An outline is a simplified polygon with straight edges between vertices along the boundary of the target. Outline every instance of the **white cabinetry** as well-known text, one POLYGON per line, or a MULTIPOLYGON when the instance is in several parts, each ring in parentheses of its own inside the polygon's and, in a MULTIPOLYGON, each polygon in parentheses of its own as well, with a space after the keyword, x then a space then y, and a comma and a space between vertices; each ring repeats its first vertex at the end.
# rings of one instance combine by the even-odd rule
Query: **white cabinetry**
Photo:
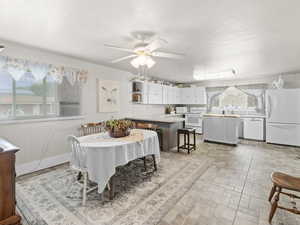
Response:
POLYGON ((203 87, 193 87, 191 88, 181 88, 180 92, 181 90, 180 104, 206 104, 206 95, 205 88, 203 87))
POLYGON ((194 88, 181 88, 180 91, 181 92, 180 95, 180 104, 195 104, 195 97, 194 88))
POLYGON ((238 129, 240 120, 239 118, 227 117, 219 116, 221 117, 215 117, 211 116, 213 117, 204 117, 203 120, 203 128, 204 140, 206 141, 210 141, 223 143, 232 144, 238 144, 238 129))
POLYGON ((244 138, 247 139, 259 140, 263 141, 264 139, 264 119, 262 118, 244 118, 243 121, 243 130, 244 138))
POLYGON ((185 105, 202 104, 206 104, 206 94, 205 89, 206 88, 202 87, 180 88, 148 82, 136 81, 132 81, 132 102, 146 104, 180 104, 185 105))
POLYGON ((195 97, 195 104, 207 104, 206 92, 205 87, 196 87, 195 89, 194 87, 195 97))
POLYGON ((160 84, 152 83, 148 83, 148 104, 163 104, 163 86, 160 84))

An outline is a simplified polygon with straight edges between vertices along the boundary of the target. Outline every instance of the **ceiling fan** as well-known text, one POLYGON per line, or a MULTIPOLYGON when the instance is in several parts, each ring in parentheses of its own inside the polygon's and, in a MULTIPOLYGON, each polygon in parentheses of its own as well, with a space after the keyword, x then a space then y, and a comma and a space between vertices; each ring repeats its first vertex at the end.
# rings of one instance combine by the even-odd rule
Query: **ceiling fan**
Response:
POLYGON ((120 62, 124 60, 133 58, 131 61, 131 65, 136 68, 143 67, 151 68, 155 63, 156 62, 152 59, 156 57, 165 58, 176 59, 180 59, 184 58, 184 54, 180 53, 160 51, 157 51, 165 44, 167 44, 167 41, 158 37, 155 38, 150 41, 149 41, 144 37, 141 34, 137 39, 137 44, 135 44, 133 49, 120 47, 118 46, 113 45, 105 44, 106 47, 117 50, 127 52, 132 54, 110 61, 112 62, 110 63, 116 63, 120 62))

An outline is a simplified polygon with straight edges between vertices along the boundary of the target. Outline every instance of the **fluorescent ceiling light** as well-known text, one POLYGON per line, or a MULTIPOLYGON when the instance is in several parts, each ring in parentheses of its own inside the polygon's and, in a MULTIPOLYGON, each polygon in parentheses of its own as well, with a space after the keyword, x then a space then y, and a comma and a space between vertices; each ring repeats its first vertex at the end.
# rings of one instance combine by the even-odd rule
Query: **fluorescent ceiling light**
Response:
POLYGON ((231 78, 235 77, 236 73, 237 72, 233 69, 229 69, 227 70, 216 72, 210 72, 206 73, 202 71, 200 71, 194 70, 193 75, 194 79, 199 80, 209 80, 222 79, 231 78))
POLYGON ((5 46, 0 44, 0 52, 4 50, 5 48, 5 46))

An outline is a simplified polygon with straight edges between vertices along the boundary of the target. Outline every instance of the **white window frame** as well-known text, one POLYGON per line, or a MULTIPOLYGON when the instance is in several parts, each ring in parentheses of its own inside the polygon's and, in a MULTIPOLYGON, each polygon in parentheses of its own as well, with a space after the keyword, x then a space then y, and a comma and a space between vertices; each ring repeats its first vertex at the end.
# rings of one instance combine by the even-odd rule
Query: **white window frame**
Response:
MULTIPOLYGON (((50 115, 47 114, 47 98, 46 91, 47 77, 44 77, 43 80, 43 87, 44 89, 42 99, 43 97, 42 108, 42 115, 34 116, 35 115, 27 116, 18 116, 16 115, 17 105, 18 105, 16 100, 17 96, 16 86, 16 82, 13 78, 12 81, 12 104, 11 109, 12 111, 11 116, 9 116, 5 118, 0 118, 0 121, 11 120, 18 120, 35 119, 50 118, 54 118, 59 116, 59 106, 57 106, 57 110, 56 114, 50 115)), ((56 104, 60 104, 58 102, 58 89, 56 84, 55 87, 55 96, 56 104)))

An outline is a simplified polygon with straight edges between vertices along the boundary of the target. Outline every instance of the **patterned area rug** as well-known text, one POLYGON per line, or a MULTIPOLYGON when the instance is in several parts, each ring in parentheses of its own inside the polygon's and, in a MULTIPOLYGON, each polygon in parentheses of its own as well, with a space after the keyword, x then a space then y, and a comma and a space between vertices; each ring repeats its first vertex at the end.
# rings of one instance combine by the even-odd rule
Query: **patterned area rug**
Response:
POLYGON ((142 161, 137 160, 129 164, 118 169, 115 181, 116 183, 116 197, 110 202, 105 194, 101 199, 99 194, 95 191, 89 194, 87 204, 84 208, 81 204, 80 185, 71 185, 75 175, 69 168, 67 164, 37 175, 26 176, 18 180, 17 185, 17 200, 19 209, 30 224, 45 225, 119 225, 135 225, 139 224, 152 225, 157 224, 162 217, 170 210, 191 187, 196 180, 204 173, 213 161, 205 156, 195 157, 185 154, 167 153, 163 152, 161 155, 161 160, 158 171, 153 174, 145 173, 142 161))

